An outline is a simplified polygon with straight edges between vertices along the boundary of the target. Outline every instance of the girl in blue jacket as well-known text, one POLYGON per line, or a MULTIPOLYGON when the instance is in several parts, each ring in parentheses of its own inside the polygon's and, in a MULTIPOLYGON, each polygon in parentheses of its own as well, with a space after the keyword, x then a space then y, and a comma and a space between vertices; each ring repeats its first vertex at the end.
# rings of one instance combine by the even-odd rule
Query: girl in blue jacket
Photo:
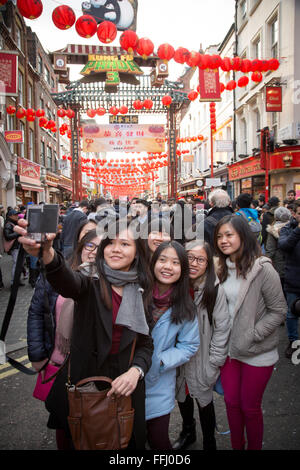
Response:
POLYGON ((160 450, 171 450, 172 446, 170 442, 168 433, 170 414, 175 405, 176 368, 185 363, 196 353, 200 345, 198 325, 195 309, 189 290, 189 265, 187 255, 182 245, 175 241, 162 243, 154 253, 151 262, 151 270, 155 280, 152 310, 153 324, 152 335, 154 343, 154 350, 152 358, 152 365, 145 378, 146 388, 146 413, 148 442, 151 449, 160 450))

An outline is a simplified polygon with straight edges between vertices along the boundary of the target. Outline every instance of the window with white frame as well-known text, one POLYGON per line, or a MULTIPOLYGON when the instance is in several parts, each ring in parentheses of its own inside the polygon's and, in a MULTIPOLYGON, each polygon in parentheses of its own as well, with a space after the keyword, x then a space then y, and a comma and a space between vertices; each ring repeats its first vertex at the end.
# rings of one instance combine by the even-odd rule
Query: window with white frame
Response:
POLYGON ((261 133, 257 132, 261 127, 261 118, 260 113, 258 109, 257 108, 254 112, 255 116, 255 126, 254 131, 255 139, 255 146, 258 148, 260 148, 260 134, 261 133))
POLYGON ((279 29, 278 17, 277 16, 271 21, 270 25, 271 37, 271 56, 274 58, 278 58, 278 54, 279 50, 278 49, 279 29))
POLYGON ((242 119, 241 122, 241 153, 246 155, 247 153, 247 126, 246 119, 242 119))
POLYGON ((19 69, 18 76, 18 95, 19 103, 22 107, 24 104, 24 96, 23 92, 24 88, 24 79, 23 74, 19 69))
POLYGON ((42 76, 43 72, 43 62, 42 58, 40 54, 38 54, 38 70, 39 74, 41 74, 42 76))
POLYGON ((41 159, 40 163, 44 166, 45 166, 46 160, 45 143, 46 142, 41 141, 41 159))
POLYGON ((17 46, 19 50, 22 50, 22 32, 21 28, 17 25, 16 26, 16 40, 17 46))
POLYGON ((33 88, 31 84, 29 82, 28 87, 28 108, 32 108, 33 106, 33 88))
POLYGON ((247 12, 247 0, 242 0, 240 4, 240 9, 242 21, 246 18, 247 12))
POLYGON ((278 119, 279 113, 277 112, 272 112, 272 128, 274 140, 275 142, 277 141, 278 127, 278 119))
POLYGON ((47 169, 52 170, 52 150, 48 145, 47 150, 47 169))
POLYGON ((29 132, 29 159, 32 161, 34 161, 34 133, 32 129, 30 129, 29 132))
MULTIPOLYGON (((20 157, 23 157, 24 158, 25 153, 24 149, 24 145, 26 144, 23 143, 18 145, 19 149, 19 153, 20 157)), ((20 130, 23 131, 23 137, 25 140, 25 125, 20 119, 20 130)))

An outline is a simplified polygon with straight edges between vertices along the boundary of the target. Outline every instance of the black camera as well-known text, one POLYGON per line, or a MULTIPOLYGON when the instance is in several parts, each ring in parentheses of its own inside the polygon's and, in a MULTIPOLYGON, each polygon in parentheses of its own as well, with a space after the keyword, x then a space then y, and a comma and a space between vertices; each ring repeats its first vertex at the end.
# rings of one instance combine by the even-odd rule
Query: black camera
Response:
POLYGON ((57 233, 58 226, 59 210, 59 204, 44 204, 42 205, 30 205, 27 210, 27 214, 26 218, 28 222, 27 233, 28 231, 29 236, 38 242, 41 242, 44 234, 49 233, 57 233))

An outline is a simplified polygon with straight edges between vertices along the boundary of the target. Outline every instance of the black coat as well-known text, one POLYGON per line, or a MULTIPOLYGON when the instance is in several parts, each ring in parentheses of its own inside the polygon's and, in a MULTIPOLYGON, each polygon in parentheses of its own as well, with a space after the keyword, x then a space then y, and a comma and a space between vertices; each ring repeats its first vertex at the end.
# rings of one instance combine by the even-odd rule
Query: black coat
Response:
POLYGON ((9 255, 12 250, 19 249, 20 245, 19 246, 18 237, 21 236, 14 231, 14 226, 18 223, 9 218, 8 218, 5 223, 3 231, 4 238, 8 241, 10 241, 15 240, 10 249, 8 253, 9 253, 9 255))
POLYGON ((68 214, 64 219, 63 223, 63 227, 61 235, 61 242, 63 246, 73 246, 75 236, 77 232, 78 228, 83 221, 87 219, 87 218, 86 214, 79 210, 74 210, 68 214))
MULTIPOLYGON (((47 278, 54 290, 66 298, 73 298, 75 302, 74 319, 70 354, 71 372, 71 381, 74 385, 81 379, 97 375, 104 375, 109 376, 113 379, 120 375, 128 370, 131 350, 133 339, 137 337, 136 347, 133 360, 133 364, 141 367, 146 375, 150 367, 153 348, 153 342, 151 337, 135 333, 124 327, 121 338, 119 351, 114 361, 114 372, 111 367, 111 358, 109 354, 112 344, 112 311, 106 307, 101 297, 98 279, 91 279, 80 273, 74 272, 67 267, 61 254, 56 253, 54 260, 46 266, 47 278)), ((67 375, 66 367, 63 372, 57 376, 45 405, 50 413, 49 427, 67 429, 68 404, 65 384, 67 375)), ((132 395, 132 400, 135 411, 135 418, 133 435, 135 439, 135 444, 138 449, 144 449, 146 438, 145 407, 145 389, 144 380, 138 382, 136 389, 132 395)))
POLYGON ((281 229, 278 242, 278 248, 285 253, 284 287, 286 292, 292 292, 300 295, 300 285, 299 281, 300 277, 300 229, 297 221, 294 217, 290 222, 281 229))
POLYGON ((58 295, 53 289, 49 283, 45 279, 45 286, 42 276, 40 275, 36 284, 34 294, 32 298, 28 312, 27 323, 27 333, 28 355, 30 362, 38 362, 50 357, 54 347, 53 339, 55 335, 55 308, 58 295), (50 312, 52 316, 52 324, 53 326, 51 331, 46 331, 44 315, 45 309, 45 295, 44 297, 45 290, 48 297, 50 312))

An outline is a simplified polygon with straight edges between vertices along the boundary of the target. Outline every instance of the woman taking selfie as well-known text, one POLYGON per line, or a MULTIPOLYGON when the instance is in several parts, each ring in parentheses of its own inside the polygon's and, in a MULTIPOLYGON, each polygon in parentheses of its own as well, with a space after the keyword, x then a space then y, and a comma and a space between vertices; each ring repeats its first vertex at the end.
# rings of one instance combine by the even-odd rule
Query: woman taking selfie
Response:
POLYGON ((279 358, 277 349, 278 343, 278 327, 283 320, 286 309, 286 304, 279 276, 273 267, 269 258, 262 256, 260 247, 255 236, 251 231, 247 222, 240 217, 233 215, 229 215, 220 220, 216 226, 214 240, 216 253, 219 258, 217 273, 225 292, 229 311, 231 332, 229 342, 229 353, 225 364, 221 369, 221 378, 231 436, 232 448, 240 450, 245 449, 245 438, 244 433, 246 429, 248 450, 258 450, 262 449, 263 433, 263 416, 261 406, 264 391, 272 374, 274 365, 279 358))
POLYGON ((152 365, 146 377, 146 413, 148 442, 152 450, 172 450, 168 433, 170 414, 175 405, 176 368, 189 360, 196 352, 199 346, 198 322, 195 313, 195 307, 189 293, 189 267, 186 253, 183 247, 176 241, 162 243, 153 254, 151 262, 151 271, 155 280, 153 295, 152 315, 153 323, 152 335, 154 343, 154 350, 152 358, 152 365))
MULTIPOLYGON (((55 291, 66 298, 71 298, 76 302, 70 354, 70 375, 73 384, 84 378, 101 375, 110 377, 113 381, 108 395, 132 395, 132 405, 135 410, 133 432, 130 447, 141 449, 145 446, 145 417, 144 412, 145 398, 143 377, 150 367, 153 348, 147 321, 147 312, 151 291, 151 276, 146 262, 145 247, 143 241, 139 239, 135 240, 128 221, 118 221, 116 225, 100 243, 95 260, 97 268, 98 279, 88 277, 79 272, 72 271, 66 264, 61 254, 54 251, 52 247, 53 234, 48 235, 43 247, 43 259, 46 269, 47 279, 55 291), (136 337, 136 344, 132 365, 128 366, 133 342, 136 337)), ((68 431, 68 401, 66 387, 66 370, 57 376, 46 402, 52 425, 68 431)), ((37 255, 40 246, 26 237, 26 220, 16 230, 23 236, 19 239, 28 253, 37 255)))
POLYGON ((215 429, 216 423, 213 399, 213 388, 220 374, 220 368, 225 362, 228 351, 228 340, 230 332, 229 316, 225 294, 217 279, 215 272, 212 251, 208 243, 199 240, 186 243, 186 248, 189 264, 189 274, 192 293, 197 310, 199 326, 200 346, 197 352, 187 363, 180 367, 176 385, 176 396, 183 421, 182 430, 178 439, 173 445, 174 450, 184 449, 190 444, 196 441, 196 422, 194 418, 194 398, 196 398, 203 438, 203 450, 216 450, 215 429))

